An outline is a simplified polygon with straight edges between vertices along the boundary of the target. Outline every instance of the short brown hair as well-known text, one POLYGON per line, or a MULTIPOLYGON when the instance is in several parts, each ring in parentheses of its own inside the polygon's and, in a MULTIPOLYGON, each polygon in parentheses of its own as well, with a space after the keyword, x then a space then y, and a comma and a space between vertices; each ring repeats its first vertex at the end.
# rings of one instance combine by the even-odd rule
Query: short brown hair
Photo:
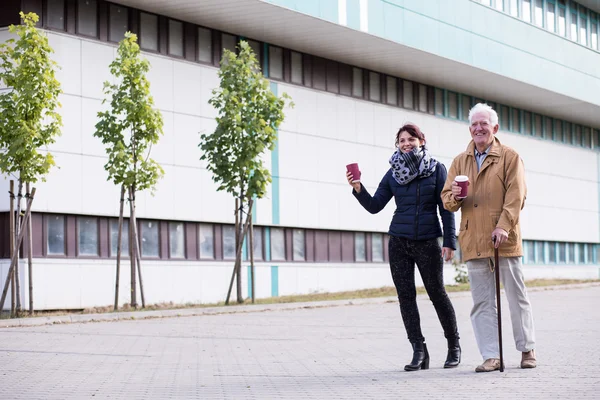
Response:
POLYGON ((395 142, 396 147, 398 147, 399 141, 400 136, 402 132, 406 132, 413 137, 415 137, 424 142, 425 142, 425 136, 418 126, 414 124, 408 123, 404 125, 397 131, 395 142))

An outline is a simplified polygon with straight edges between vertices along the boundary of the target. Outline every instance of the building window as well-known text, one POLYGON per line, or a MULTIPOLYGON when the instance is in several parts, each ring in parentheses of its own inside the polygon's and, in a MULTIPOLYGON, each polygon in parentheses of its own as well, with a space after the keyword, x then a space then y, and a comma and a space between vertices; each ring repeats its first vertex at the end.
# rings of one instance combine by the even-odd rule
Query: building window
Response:
POLYGON ((584 264, 586 263, 586 259, 585 254, 586 246, 584 243, 580 243, 576 246, 578 246, 578 263, 580 264, 584 264))
POLYGON ((197 45, 198 47, 197 51, 198 55, 198 61, 206 63, 213 63, 212 38, 212 31, 209 29, 198 27, 197 32, 198 37, 198 41, 197 45))
POLYGON ((559 5, 558 14, 558 32, 560 36, 566 37, 566 11, 564 7, 559 5))
POLYGON ((47 0, 47 27, 60 30, 65 30, 65 0, 47 0))
POLYGON ((515 17, 517 17, 519 16, 518 5, 518 0, 510 0, 510 14, 515 17))
POLYGON ((522 19, 527 22, 531 22, 531 0, 522 0, 522 19))
POLYGON ((470 105, 471 97, 466 95, 462 95, 460 96, 461 104, 461 119, 468 122, 468 118, 470 110, 470 105))
POLYGON ((302 229, 294 229, 292 234, 293 236, 293 261, 303 261, 306 259, 305 252, 305 231, 302 229))
POLYGON ((146 50, 158 51, 158 17, 155 15, 142 12, 140 14, 140 47, 146 50))
POLYGON ((222 228, 222 237, 223 255, 223 259, 228 260, 235 259, 236 255, 236 246, 235 239, 236 235, 235 230, 235 225, 224 225, 222 228))
POLYGON ((397 79, 395 77, 387 76, 386 79, 386 100, 387 104, 393 105, 397 105, 398 103, 397 83, 397 79))
POLYGON ((211 224, 199 224, 198 231, 198 239, 199 243, 200 259, 215 259, 215 252, 214 247, 215 243, 214 238, 214 226, 211 224))
POLYGON ((423 112, 427 112, 428 110, 428 105, 427 88, 426 86, 422 84, 418 84, 419 92, 418 91, 419 97, 419 111, 423 112))
POLYGON ((534 116, 534 124, 533 126, 534 130, 533 134, 538 137, 541 138, 543 137, 542 122, 542 118, 540 115, 536 114, 534 116))
POLYGON ((594 244, 588 243, 587 246, 587 264, 596 263, 596 254, 595 249, 596 251, 596 247, 594 244))
POLYGON ((128 8, 120 6, 114 4, 110 4, 109 9, 109 40, 113 42, 120 42, 124 38, 125 34, 128 30, 128 8))
POLYGON ((559 242, 558 245, 558 262, 561 263, 566 263, 566 243, 562 242, 559 242))
POLYGON ((569 38, 573 41, 577 42, 578 38, 577 31, 577 14, 575 13, 571 13, 570 16, 570 36, 569 38))
MULTIPOLYGON (((222 43, 222 49, 224 50, 226 49, 231 51, 235 53, 236 51, 236 44, 237 40, 235 36, 228 34, 223 33, 221 36, 222 43)), ((224 52, 221 53, 224 54, 224 52)))
POLYGON ((336 61, 326 60, 326 91, 334 93, 339 93, 339 65, 336 61))
POLYGON ((576 259, 575 256, 575 244, 573 243, 569 243, 568 246, 568 262, 572 264, 574 264, 576 259))
POLYGON ((499 11, 503 11, 504 10, 504 6, 503 4, 504 0, 495 0, 495 6, 499 11))
POLYGON ((452 118, 458 119, 458 94, 453 92, 447 92, 448 115, 448 116, 452 118))
POLYGON ((556 242, 549 242, 548 245, 548 262, 551 264, 556 264, 557 260, 556 253, 556 242))
POLYGON ((444 104, 444 91, 441 89, 437 89, 436 87, 435 92, 435 114, 438 115, 443 116, 445 115, 444 104))
POLYGON ((79 0, 77 4, 77 33, 83 35, 93 37, 97 37, 98 33, 98 25, 97 0, 79 0))
POLYGON ((47 220, 47 255, 65 255, 65 217, 58 215, 48 215, 47 220))
POLYGON ((384 258, 383 255, 383 234, 378 233, 374 233, 371 235, 372 249, 372 261, 375 262, 383 262, 384 258))
POLYGON ((536 252, 536 262, 540 264, 545 263, 544 241, 537 241, 535 242, 536 252))
POLYGON ((521 131, 520 122, 521 124, 520 114, 520 110, 518 109, 514 109, 513 107, 512 111, 511 126, 511 130, 514 132, 519 132, 521 131))
POLYGON ((510 116, 509 111, 510 111, 508 106, 500 106, 499 109, 499 119, 500 129, 505 130, 509 130, 510 128, 510 116))
POLYGON ((553 140, 561 142, 563 141, 563 136, 564 134, 563 129, 563 125, 561 120, 555 120, 555 127, 554 131, 553 140))
POLYGON ((580 16, 579 23, 579 41, 582 45, 587 46, 587 19, 582 16, 580 16))
POLYGON ((534 242, 532 241, 525 240, 524 242, 524 246, 526 250, 526 263, 534 263, 535 261, 535 251, 534 242))
POLYGON ((380 75, 378 73, 374 72, 369 72, 369 98, 370 100, 380 102, 381 98, 380 75))
POLYGON ((548 117, 544 117, 544 128, 543 137, 547 139, 552 139, 553 137, 553 121, 552 119, 548 117))
POLYGON ((591 129, 587 127, 585 127, 583 128, 582 139, 582 145, 586 148, 591 148, 591 129))
POLYGON ((593 21, 592 20, 591 28, 591 32, 590 36, 591 42, 591 47, 596 50, 600 50, 599 46, 598 45, 598 24, 593 21))
POLYGON ((353 96, 361 98, 363 97, 363 70, 359 68, 353 68, 353 79, 352 92, 353 96))
POLYGON ((578 145, 576 146, 581 146, 582 144, 581 126, 579 125, 574 125, 573 134, 573 144, 578 145))
POLYGON ((291 82, 296 84, 303 85, 303 58, 301 53, 291 51, 291 82))
POLYGON ((547 2, 546 5, 547 9, 546 10, 546 27, 549 31, 554 32, 556 31, 555 20, 555 6, 552 2, 547 2))
POLYGON ((530 112, 523 112, 523 119, 524 131, 523 133, 527 135, 532 135, 532 131, 531 114, 530 112))
POLYGON ((366 248, 365 233, 359 232, 355 232, 354 237, 354 252, 356 262, 366 262, 366 248))
POLYGON ((286 260, 285 253, 285 245, 284 228, 270 228, 270 236, 271 244, 270 248, 271 252, 271 260, 286 260))
POLYGON ((169 244, 170 258, 185 258, 185 240, 184 223, 179 222, 177 223, 169 223, 169 244))
POLYGON ((413 83, 410 81, 403 80, 403 107, 409 109, 414 109, 414 104, 413 83))
POLYGON ((78 227, 77 231, 78 235, 78 254, 86 256, 98 256, 98 222, 96 217, 77 217, 78 227))
POLYGON ((572 137, 571 124, 567 122, 566 121, 563 125, 563 141, 568 144, 572 144, 572 137))
POLYGON ((257 60, 259 65, 261 65, 261 58, 260 43, 254 40, 247 40, 247 42, 249 46, 252 50, 257 60))
POLYGON ((263 229, 260 227, 253 227, 253 254, 254 260, 264 260, 263 233, 263 229))
POLYGON ((535 0, 534 21, 537 26, 543 27, 543 0, 535 0))
MULTIPOLYGON (((116 257, 118 249, 118 231, 119 221, 111 218, 110 223, 110 252, 112 257, 116 257)), ((129 219, 123 219, 122 229, 121 246, 121 254, 128 255, 129 253, 129 219)))
POLYGON ((159 223, 156 221, 141 221, 141 255, 144 257, 153 257, 157 258, 160 254, 159 247, 160 249, 159 230, 159 223))
POLYGON ((269 46, 269 76, 270 78, 282 80, 283 78, 283 52, 282 48, 274 46, 269 46))
POLYGON ((169 20, 169 46, 168 50, 170 55, 180 57, 184 56, 183 28, 183 23, 179 21, 169 20))

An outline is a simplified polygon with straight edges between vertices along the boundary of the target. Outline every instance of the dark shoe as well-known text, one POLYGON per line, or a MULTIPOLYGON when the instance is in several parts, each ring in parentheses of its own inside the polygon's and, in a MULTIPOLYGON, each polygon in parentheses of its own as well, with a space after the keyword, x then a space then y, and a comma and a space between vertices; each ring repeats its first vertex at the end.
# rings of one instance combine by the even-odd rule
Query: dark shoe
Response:
POLYGON ((453 368, 457 367, 460 363, 461 359, 461 348, 459 343, 459 339, 448 339, 448 351, 446 360, 444 364, 444 368, 453 368))
POLYGON ((416 371, 420 369, 429 369, 429 355, 426 344, 422 342, 412 343, 413 351, 413 358, 410 364, 404 366, 404 371, 416 371))
POLYGON ((486 360, 485 361, 482 365, 477 366, 475 371, 478 372, 489 372, 497 370, 501 369, 500 368, 500 360, 495 358, 491 358, 486 360))

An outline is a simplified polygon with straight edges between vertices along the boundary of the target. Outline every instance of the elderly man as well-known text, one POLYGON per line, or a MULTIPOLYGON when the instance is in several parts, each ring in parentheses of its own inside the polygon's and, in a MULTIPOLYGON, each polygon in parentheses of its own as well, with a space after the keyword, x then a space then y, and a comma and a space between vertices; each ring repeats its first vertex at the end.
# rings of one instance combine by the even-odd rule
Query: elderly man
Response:
POLYGON ((520 212, 525 203, 526 191, 523 162, 514 150, 502 144, 495 136, 499 129, 497 113, 488 105, 479 103, 469 111, 470 132, 472 140, 465 151, 455 158, 448 172, 447 179, 441 194, 445 208, 450 211, 462 210, 459 239, 462 254, 467 264, 473 302, 471 319, 478 346, 484 362, 476 368, 476 372, 489 372, 500 368, 495 287, 493 265, 494 245, 499 251, 500 274, 509 305, 514 338, 517 349, 522 353, 521 368, 536 368, 536 360, 534 351, 535 339, 532 310, 524 282, 521 263, 522 245, 519 222, 520 212), (457 175, 466 175, 469 179, 468 194, 466 198, 461 197, 461 189, 454 180, 457 175))

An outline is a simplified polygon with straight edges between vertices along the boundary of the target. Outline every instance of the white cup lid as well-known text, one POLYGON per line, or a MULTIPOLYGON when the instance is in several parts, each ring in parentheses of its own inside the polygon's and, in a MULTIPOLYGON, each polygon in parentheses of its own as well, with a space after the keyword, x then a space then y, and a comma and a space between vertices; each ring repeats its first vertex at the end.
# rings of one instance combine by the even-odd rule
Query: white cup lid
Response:
POLYGON ((469 180, 468 176, 464 175, 459 175, 455 177, 455 181, 460 182, 464 182, 469 181, 469 180))

